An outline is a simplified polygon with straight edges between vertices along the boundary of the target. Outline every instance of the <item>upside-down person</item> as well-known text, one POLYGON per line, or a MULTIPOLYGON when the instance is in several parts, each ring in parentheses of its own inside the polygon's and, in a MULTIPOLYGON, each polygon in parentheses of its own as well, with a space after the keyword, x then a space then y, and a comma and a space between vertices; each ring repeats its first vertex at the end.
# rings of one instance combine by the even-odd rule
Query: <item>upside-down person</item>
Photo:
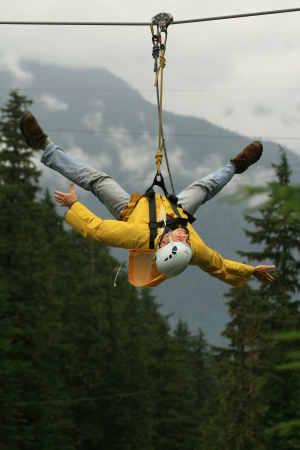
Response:
POLYGON ((100 242, 108 246, 129 249, 129 280, 136 287, 152 287, 171 277, 178 275, 189 265, 195 265, 212 276, 232 286, 241 287, 252 275, 262 282, 270 282, 275 280, 268 271, 276 266, 259 265, 255 267, 245 264, 225 259, 215 251, 206 246, 191 225, 195 213, 199 207, 212 198, 230 181, 235 174, 241 174, 260 159, 263 149, 262 143, 256 141, 252 142, 239 153, 225 166, 200 180, 194 182, 180 193, 177 197, 170 198, 151 191, 148 195, 134 194, 128 195, 112 177, 73 158, 52 142, 31 113, 27 110, 21 117, 20 129, 29 147, 43 150, 42 163, 61 174, 72 182, 68 193, 55 191, 55 200, 61 205, 69 208, 65 218, 66 222, 83 236, 91 240, 100 242), (73 183, 91 192, 104 204, 116 220, 103 220, 95 215, 78 201, 73 183))

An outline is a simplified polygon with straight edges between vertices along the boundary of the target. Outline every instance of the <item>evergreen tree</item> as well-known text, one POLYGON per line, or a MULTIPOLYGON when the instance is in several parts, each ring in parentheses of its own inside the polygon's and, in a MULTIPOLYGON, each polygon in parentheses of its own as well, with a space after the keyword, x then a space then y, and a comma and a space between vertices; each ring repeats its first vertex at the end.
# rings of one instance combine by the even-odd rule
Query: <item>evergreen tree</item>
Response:
POLYGON ((120 272, 117 290, 113 286, 113 279, 119 264, 104 246, 87 241, 74 231, 66 231, 48 191, 37 200, 39 172, 33 162, 34 150, 26 148, 19 130, 19 120, 23 112, 32 102, 14 89, 1 110, 0 129, 0 389, 0 448, 6 450, 97 450, 101 448, 113 450, 195 449, 199 440, 200 432, 198 424, 209 396, 204 394, 204 386, 210 386, 208 362, 203 336, 192 337, 185 324, 180 322, 173 336, 167 318, 162 316, 152 294, 146 290, 140 292, 131 286, 125 273, 120 272))
POLYGON ((216 355, 216 371, 219 387, 219 403, 216 409, 217 413, 209 427, 208 438, 209 448, 227 450, 235 449, 240 450, 262 450, 268 449, 264 440, 264 431, 261 424, 261 419, 265 413, 265 406, 261 399, 263 392, 263 374, 261 368, 261 359, 266 343, 265 337, 269 327, 268 320, 270 305, 268 301, 262 301, 258 293, 247 285, 240 289, 232 288, 226 296, 230 299, 227 304, 231 321, 227 323, 226 328, 221 334, 229 339, 229 348, 214 348, 216 355))
POLYGON ((63 387, 57 379, 57 368, 46 377, 42 376, 42 367, 52 362, 47 353, 48 341, 59 335, 60 329, 59 319, 55 324, 55 329, 46 325, 52 321, 51 294, 51 255, 50 242, 43 225, 49 218, 48 210, 34 199, 39 189, 37 183, 40 173, 32 162, 33 150, 26 147, 19 129, 19 121, 23 111, 31 104, 30 100, 23 96, 16 90, 11 90, 7 103, 1 108, 0 133, 1 148, 0 153, 0 262, 0 315, 1 367, 0 371, 1 403, 0 434, 3 438, 4 448, 32 448, 34 440, 41 448, 54 448, 61 443, 61 448, 69 449, 68 428, 68 418, 64 418, 63 409, 57 411, 49 406, 47 410, 38 404, 41 398, 51 399, 54 392, 61 394, 63 387), (65 427, 63 443, 60 431, 63 422, 65 427), (56 421, 48 420, 54 416, 56 421), (38 435, 33 429, 39 429, 38 435), (60 423, 56 425, 59 415, 60 423))
MULTIPOLYGON (((281 148, 280 153, 280 161, 278 165, 273 164, 278 179, 268 185, 269 195, 269 202, 259 209, 260 217, 245 215, 246 220, 255 226, 255 231, 246 230, 246 235, 250 237, 252 244, 258 244, 262 246, 262 251, 240 252, 241 255, 248 257, 250 261, 258 261, 267 258, 276 266, 275 281, 260 288, 260 295, 262 299, 267 299, 271 302, 272 310, 268 317, 271 333, 277 333, 297 330, 299 323, 299 302, 294 295, 299 292, 300 286, 299 280, 300 264, 298 256, 300 248, 300 218, 292 211, 287 212, 285 208, 284 199, 277 196, 278 189, 286 189, 290 183, 291 170, 285 153, 281 148)), ((272 427, 277 423, 294 418, 299 414, 295 405, 294 398, 300 395, 300 380, 297 373, 273 371, 276 367, 286 361, 287 355, 294 343, 283 341, 269 343, 267 350, 268 357, 265 362, 265 376, 264 391, 266 398, 265 428, 272 427)), ((279 437, 271 435, 269 444, 275 449, 283 446, 287 449, 294 448, 294 440, 300 445, 299 436, 277 438, 279 437)))
POLYGON ((244 215, 246 221, 255 227, 254 231, 249 230, 245 230, 245 235, 251 238, 250 243, 262 246, 261 250, 246 252, 239 251, 238 254, 245 256, 251 261, 261 261, 267 258, 276 266, 275 278, 275 282, 269 285, 265 285, 261 290, 262 292, 266 291, 269 298, 272 299, 279 305, 281 304, 293 309, 292 314, 296 313, 294 309, 297 305, 290 302, 292 295, 299 291, 300 287, 299 275, 300 265, 298 254, 300 247, 300 222, 299 217, 295 217, 294 210, 287 213, 284 207, 284 198, 279 198, 275 194, 279 188, 284 189, 289 186, 291 171, 285 152, 281 149, 280 152, 280 161, 278 165, 272 164, 277 176, 277 180, 268 184, 269 201, 259 209, 259 216, 244 215))
POLYGON ((245 219, 254 227, 250 230, 245 230, 246 235, 251 238, 251 243, 261 248, 248 252, 238 252, 241 256, 246 257, 251 261, 259 262, 268 260, 276 266, 274 283, 262 285, 256 290, 248 286, 239 291, 232 289, 229 294, 229 310, 232 320, 224 333, 230 340, 229 350, 219 350, 219 358, 218 367, 221 385, 220 405, 221 423, 220 435, 226 448, 257 449, 262 448, 283 449, 294 449, 300 446, 298 431, 288 436, 280 436, 268 433, 277 423, 297 417, 299 413, 295 398, 299 399, 300 379, 298 373, 276 371, 278 365, 285 362, 292 345, 289 341, 274 341, 271 335, 298 329, 299 317, 299 303, 295 297, 299 290, 299 274, 300 264, 297 256, 300 246, 300 217, 292 211, 286 211, 283 197, 278 195, 278 189, 285 189, 289 186, 291 172, 285 152, 280 150, 280 164, 273 165, 278 179, 268 185, 269 198, 267 203, 260 207, 258 215, 245 214, 245 219))
POLYGON ((168 445, 174 449, 194 449, 197 441, 198 435, 199 412, 197 409, 196 378, 192 366, 191 356, 192 344, 192 336, 188 329, 187 324, 179 320, 174 332, 174 336, 172 340, 169 383, 170 389, 165 393, 166 399, 169 404, 165 417, 166 421, 164 435, 166 442, 165 449, 168 445))
POLYGON ((204 336, 203 332, 199 328, 197 335, 191 337, 190 363, 196 382, 196 393, 195 414, 198 419, 198 424, 197 443, 195 448, 205 448, 205 445, 211 447, 208 437, 208 431, 209 425, 217 410, 217 383, 216 376, 213 365, 213 355, 210 347, 204 336))

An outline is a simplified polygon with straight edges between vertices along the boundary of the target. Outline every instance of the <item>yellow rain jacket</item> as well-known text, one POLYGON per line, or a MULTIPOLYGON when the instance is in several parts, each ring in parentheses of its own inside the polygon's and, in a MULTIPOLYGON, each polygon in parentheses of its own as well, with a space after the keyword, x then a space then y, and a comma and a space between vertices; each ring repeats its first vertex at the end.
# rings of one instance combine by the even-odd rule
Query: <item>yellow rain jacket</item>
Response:
MULTIPOLYGON (((130 250, 128 271, 130 283, 138 287, 154 287, 169 278, 157 271, 154 255, 156 250, 149 249, 149 203, 148 198, 143 197, 139 194, 132 194, 128 208, 122 212, 121 221, 113 220, 103 220, 95 215, 78 201, 73 204, 67 213, 65 219, 68 224, 83 236, 91 240, 100 242, 111 247, 125 248, 130 250), (140 199, 136 207, 135 206, 138 199, 140 199)), ((224 259, 216 252, 206 246, 189 223, 188 226, 193 256, 189 265, 195 265, 212 276, 232 286, 241 287, 254 272, 254 267, 244 264, 224 259)), ((155 193, 157 220, 159 221, 165 218, 167 213, 171 218, 175 216, 173 209, 167 198, 155 193)), ((158 234, 154 244, 157 244, 162 229, 158 229, 158 234)), ((181 216, 187 218, 182 209, 178 208, 181 216)))

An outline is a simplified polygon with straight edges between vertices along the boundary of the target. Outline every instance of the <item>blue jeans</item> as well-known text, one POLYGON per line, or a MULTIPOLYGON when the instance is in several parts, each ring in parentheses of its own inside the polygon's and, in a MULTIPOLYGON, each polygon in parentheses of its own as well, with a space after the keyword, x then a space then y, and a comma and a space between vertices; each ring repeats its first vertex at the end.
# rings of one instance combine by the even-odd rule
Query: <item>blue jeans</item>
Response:
MULTIPOLYGON (((46 166, 58 172, 68 179, 84 189, 93 193, 107 208, 116 219, 119 219, 121 213, 128 204, 130 200, 130 194, 123 190, 119 184, 110 176, 103 172, 97 170, 68 155, 59 147, 51 142, 46 148, 41 159, 42 163, 46 166)), ((179 203, 185 212, 194 215, 198 208, 207 201, 213 198, 232 178, 235 172, 232 165, 229 164, 193 183, 177 195, 179 203)))

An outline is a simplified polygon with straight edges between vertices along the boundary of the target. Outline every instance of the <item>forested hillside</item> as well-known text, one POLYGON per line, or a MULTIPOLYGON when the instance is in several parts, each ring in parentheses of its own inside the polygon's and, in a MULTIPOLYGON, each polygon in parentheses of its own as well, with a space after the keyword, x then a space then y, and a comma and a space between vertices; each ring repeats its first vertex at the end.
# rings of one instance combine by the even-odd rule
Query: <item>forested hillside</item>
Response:
POLYGON ((73 231, 66 230, 48 191, 41 192, 39 186, 40 171, 36 168, 34 150, 27 148, 19 130, 20 115, 32 102, 16 90, 12 90, 1 109, 0 128, 0 424, 0 450, 101 450, 158 450, 172 449, 189 450, 292 450, 300 448, 299 299, 299 277, 300 223, 299 186, 291 185, 291 169, 285 152, 281 150, 278 164, 272 164, 277 178, 263 188, 251 189, 252 194, 263 191, 269 198, 254 215, 248 214, 244 217, 251 228, 245 232, 254 250, 239 253, 255 264, 265 258, 276 263, 275 281, 271 284, 232 289, 226 294, 230 320, 223 333, 229 343, 227 348, 209 346, 202 331, 192 335, 185 322, 179 320, 173 331, 151 291, 134 289, 128 282, 126 273, 121 271, 114 289, 113 282, 119 263, 104 246, 89 242, 73 231))
MULTIPOLYGON (((157 150, 158 134, 158 117, 155 88, 145 83, 141 90, 153 90, 153 105, 135 89, 134 78, 131 86, 104 68, 73 68, 55 65, 50 61, 46 64, 25 60, 20 63, 22 70, 19 77, 9 71, 0 71, 0 104, 5 103, 10 88, 21 87, 21 92, 34 100, 31 109, 50 138, 72 156, 112 176, 128 192, 144 192, 152 183, 156 168, 154 156, 157 150)), ((199 179, 222 166, 254 139, 262 140, 264 147, 263 155, 259 162, 244 173, 235 177, 216 197, 199 208, 196 214, 197 219, 193 226, 205 243, 225 258, 247 262, 247 258, 242 258, 236 254, 236 250, 250 250, 249 243, 242 230, 246 224, 243 218, 243 213, 249 205, 247 201, 237 204, 229 204, 220 200, 243 185, 262 186, 275 176, 271 163, 278 164, 279 158, 278 144, 258 137, 254 128, 252 136, 244 136, 199 118, 175 114, 168 111, 168 101, 164 96, 163 126, 171 171, 175 188, 177 194, 195 180, 199 179)), ((226 345, 220 334, 228 320, 227 311, 223 296, 228 290, 228 286, 192 266, 179 277, 156 287, 154 293, 165 315, 171 315, 169 322, 173 329, 180 318, 187 323, 194 334, 200 327, 211 344, 226 345), (186 285, 190 290, 186 296, 186 285)), ((59 174, 40 164, 41 152, 35 152, 32 157, 38 169, 42 170, 38 185, 44 190, 48 188, 52 198, 55 189, 66 192, 70 183, 59 174)), ((91 193, 78 188, 76 192, 80 201, 102 219, 113 218, 104 206, 91 193)), ((298 180, 300 160, 297 154, 285 149, 289 163, 294 168, 292 181, 298 180)), ((127 250, 112 250, 111 254, 121 261, 127 256, 127 250)), ((162 169, 168 190, 171 191, 164 157, 162 169)), ((64 215, 64 208, 57 208, 58 213, 64 215)), ((205 103, 200 103, 199 112, 205 107, 205 103)), ((216 96, 216 109, 219 104, 216 96)))
POLYGON ((185 323, 179 322, 174 334, 170 334, 170 327, 166 318, 162 316, 153 296, 146 290, 140 294, 127 282, 127 274, 119 274, 116 290, 112 285, 119 262, 111 256, 106 248, 89 242, 74 232, 66 231, 47 190, 37 201, 39 173, 32 160, 33 150, 27 148, 19 131, 19 118, 31 101, 14 90, 1 110, 0 131, 1 146, 0 157, 0 352, 0 448, 9 450, 26 449, 141 449, 192 448, 202 435, 199 426, 200 417, 207 421, 207 404, 213 385, 207 344, 201 332, 192 338, 185 323))

